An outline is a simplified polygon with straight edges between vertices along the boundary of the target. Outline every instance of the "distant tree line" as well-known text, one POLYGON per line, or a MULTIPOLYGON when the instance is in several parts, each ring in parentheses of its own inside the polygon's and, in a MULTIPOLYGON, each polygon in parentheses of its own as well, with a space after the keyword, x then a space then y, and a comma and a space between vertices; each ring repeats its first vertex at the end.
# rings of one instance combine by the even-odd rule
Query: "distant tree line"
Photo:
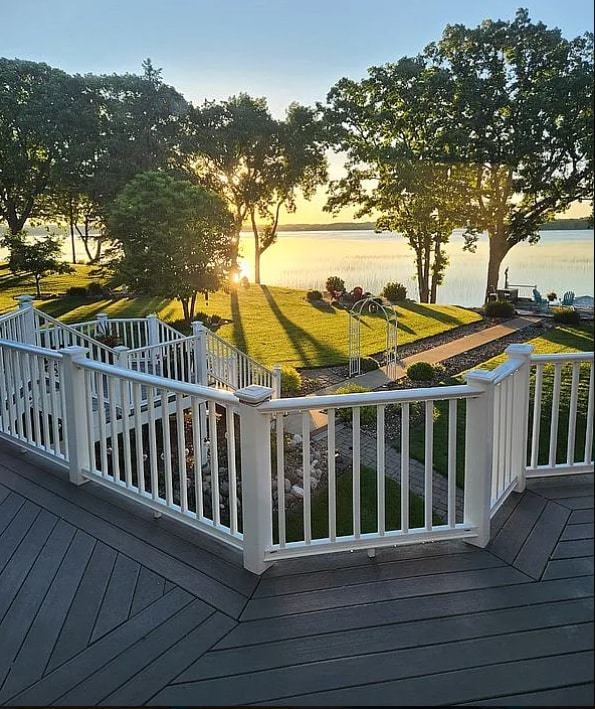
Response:
POLYGON ((352 204, 356 219, 374 218, 373 229, 400 233, 412 248, 421 302, 435 302, 448 265, 445 248, 453 229, 464 228, 465 248, 474 250, 479 233, 488 232, 490 245, 486 290, 498 283, 500 266, 508 251, 523 240, 538 241, 540 231, 576 200, 593 203, 593 34, 565 40, 559 31, 531 21, 526 10, 520 8, 511 22, 486 20, 473 30, 460 25, 447 25, 441 38, 418 55, 371 68, 362 80, 343 78, 330 89, 325 103, 312 107, 291 103, 281 121, 271 115, 266 100, 241 93, 224 101, 191 105, 146 59, 142 74, 71 75, 42 63, 0 57, 0 219, 9 229, 4 244, 19 254, 12 261, 14 269, 32 261, 23 254, 25 225, 55 221, 69 231, 73 246, 80 238, 90 262, 106 264, 130 286, 179 298, 191 318, 197 293, 216 289, 236 271, 240 230, 249 228, 254 242, 254 277, 260 283, 260 258, 277 240, 282 210, 295 211, 297 194, 310 198, 319 186, 327 185, 329 213, 352 204), (328 182, 327 156, 329 148, 346 155, 345 177, 328 182))

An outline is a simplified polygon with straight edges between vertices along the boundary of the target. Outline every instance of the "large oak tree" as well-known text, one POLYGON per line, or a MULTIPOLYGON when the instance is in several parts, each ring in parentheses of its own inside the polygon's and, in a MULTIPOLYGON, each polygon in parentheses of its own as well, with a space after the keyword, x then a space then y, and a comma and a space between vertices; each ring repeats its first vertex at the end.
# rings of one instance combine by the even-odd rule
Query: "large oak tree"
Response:
MULTIPOLYGON (((463 163, 472 169, 472 221, 476 230, 487 230, 490 241, 486 293, 498 284, 501 263, 512 247, 523 241, 536 242, 539 238, 539 227, 578 200, 593 201, 593 33, 569 40, 563 38, 559 29, 548 29, 542 22, 532 23, 526 9, 519 9, 513 22, 486 20, 473 30, 460 25, 447 26, 440 41, 428 47, 425 53, 432 64, 448 75, 453 99, 439 126, 442 139, 437 155, 454 163, 463 163)), ((467 243, 472 247, 476 237, 472 234, 467 243)))

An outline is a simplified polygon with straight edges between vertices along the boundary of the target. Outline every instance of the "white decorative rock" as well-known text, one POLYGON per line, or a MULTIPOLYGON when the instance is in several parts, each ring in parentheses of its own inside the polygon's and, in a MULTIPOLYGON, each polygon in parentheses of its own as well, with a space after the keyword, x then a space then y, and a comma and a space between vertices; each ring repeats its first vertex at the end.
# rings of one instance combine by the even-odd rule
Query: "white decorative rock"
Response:
POLYGON ((297 497, 302 498, 303 498, 304 494, 304 492, 303 488, 297 485, 293 485, 291 488, 291 493, 297 497))

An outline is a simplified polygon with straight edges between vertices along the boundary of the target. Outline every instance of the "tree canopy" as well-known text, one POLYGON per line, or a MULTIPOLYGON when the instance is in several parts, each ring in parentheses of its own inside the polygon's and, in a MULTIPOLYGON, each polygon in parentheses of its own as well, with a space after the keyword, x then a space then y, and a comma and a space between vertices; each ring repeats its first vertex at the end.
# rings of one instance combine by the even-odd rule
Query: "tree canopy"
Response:
POLYGON ((120 192, 114 200, 107 219, 107 232, 115 247, 114 267, 117 274, 129 287, 147 294, 180 299, 185 317, 189 323, 194 316, 197 294, 215 291, 226 281, 232 261, 232 238, 234 231, 233 217, 220 197, 210 193, 200 186, 156 171, 137 174, 120 192))
POLYGON ((260 284, 260 257, 276 241, 281 207, 285 206, 288 211, 295 211, 295 197, 298 190, 307 198, 311 197, 317 186, 326 180, 325 144, 320 123, 314 110, 294 103, 289 106, 285 121, 274 120, 268 109, 266 99, 240 94, 220 103, 210 102, 189 111, 186 121, 187 140, 182 151, 185 169, 209 189, 225 197, 234 214, 237 243, 242 226, 248 221, 252 229, 255 249, 255 281, 260 284))
MULTIPOLYGON (((593 33, 569 40, 564 39, 559 29, 548 29, 542 22, 532 23, 526 9, 519 9, 511 22, 486 20, 473 30, 457 24, 447 26, 440 41, 429 46, 425 53, 433 66, 446 73, 453 99, 441 119, 437 158, 472 168, 472 223, 476 231, 486 230, 491 238, 486 290, 498 284, 500 266, 508 251, 523 240, 537 241, 539 227, 578 200, 593 201, 593 33)), ((475 234, 470 233, 468 244, 473 247, 475 234)))

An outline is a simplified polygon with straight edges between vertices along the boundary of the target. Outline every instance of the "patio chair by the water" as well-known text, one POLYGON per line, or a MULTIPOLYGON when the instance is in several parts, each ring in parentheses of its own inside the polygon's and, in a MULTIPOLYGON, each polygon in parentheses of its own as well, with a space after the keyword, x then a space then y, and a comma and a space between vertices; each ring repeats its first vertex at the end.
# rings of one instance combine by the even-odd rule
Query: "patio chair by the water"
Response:
POLYGON ((564 307, 573 307, 575 297, 575 293, 572 291, 567 291, 563 296, 563 298, 561 304, 564 307))
POLYGON ((549 301, 543 297, 537 289, 533 289, 533 293, 534 303, 538 310, 547 310, 549 307, 549 301))

